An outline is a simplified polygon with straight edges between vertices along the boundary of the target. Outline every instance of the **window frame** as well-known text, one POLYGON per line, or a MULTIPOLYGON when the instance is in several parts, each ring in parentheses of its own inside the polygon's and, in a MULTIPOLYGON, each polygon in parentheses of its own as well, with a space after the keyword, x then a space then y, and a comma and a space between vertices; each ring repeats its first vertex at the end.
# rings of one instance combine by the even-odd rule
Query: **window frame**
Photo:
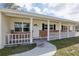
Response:
POLYGON ((50 30, 54 30, 55 32, 56 28, 56 24, 52 24, 51 26, 50 24, 50 30), (51 29, 51 27, 52 27, 52 28, 51 29))
POLYGON ((67 26, 63 25, 61 25, 61 31, 67 31, 67 26))
POLYGON ((14 25, 15 32, 22 31, 22 25, 22 22, 15 22, 14 25), (20 24, 20 26, 18 25, 20 24), (21 27, 21 28, 20 28, 18 27, 21 27), (15 30, 17 29, 19 30, 15 30), (20 31, 19 29, 20 29, 21 29, 20 31))
MULTIPOLYGON (((50 24, 50 30, 54 30, 55 32, 56 28, 56 24, 50 24), (52 27, 52 28, 51 29, 51 27, 52 27)), ((42 23, 42 30, 47 30, 47 24, 42 23), (46 29, 45 27, 46 25, 46 29)))
POLYGON ((14 22, 14 31, 17 32, 25 32, 30 31, 30 23, 23 22, 14 22), (16 31, 16 23, 18 24, 21 23, 21 31, 16 31), (24 24, 28 24, 28 27, 24 27, 24 24), (28 28, 28 30, 26 31, 24 31, 24 28, 28 28))

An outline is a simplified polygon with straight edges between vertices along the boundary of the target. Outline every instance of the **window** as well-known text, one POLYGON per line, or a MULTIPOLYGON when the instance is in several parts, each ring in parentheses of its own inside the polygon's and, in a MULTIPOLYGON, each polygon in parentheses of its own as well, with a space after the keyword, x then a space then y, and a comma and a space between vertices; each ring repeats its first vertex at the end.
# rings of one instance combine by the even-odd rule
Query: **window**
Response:
POLYGON ((79 26, 75 26, 75 31, 79 32, 79 26))
POLYGON ((42 30, 47 30, 47 24, 44 24, 43 22, 42 26, 42 30))
POLYGON ((62 24, 61 29, 63 32, 63 26, 62 24))
POLYGON ((29 31, 29 27, 30 27, 29 23, 25 23, 19 22, 15 22, 15 31, 21 31, 21 33, 23 29, 23 33, 25 31, 29 31))
POLYGON ((61 29, 62 31, 66 31, 67 30, 67 26, 63 26, 62 24, 61 29))
POLYGON ((56 25, 54 24, 55 25, 50 25, 50 30, 56 30, 56 25))
POLYGON ((29 31, 29 27, 30 27, 29 23, 23 23, 23 31, 29 31))
MULTIPOLYGON (((47 30, 47 24, 44 24, 43 22, 42 26, 42 30, 47 30)), ((56 25, 54 24, 55 25, 50 25, 50 30, 56 30, 56 25)))
POLYGON ((22 31, 22 23, 20 22, 15 22, 15 31, 22 31))

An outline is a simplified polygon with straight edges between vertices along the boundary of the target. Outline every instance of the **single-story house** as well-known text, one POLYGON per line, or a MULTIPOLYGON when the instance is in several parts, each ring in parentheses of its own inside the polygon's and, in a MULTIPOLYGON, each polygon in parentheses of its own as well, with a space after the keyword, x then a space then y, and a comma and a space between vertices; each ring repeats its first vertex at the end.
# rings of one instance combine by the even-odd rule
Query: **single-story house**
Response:
POLYGON ((50 40, 52 40, 59 39, 72 37, 79 36, 79 32, 77 31, 78 29, 79 22, 74 21, 65 19, 63 19, 51 16, 44 15, 28 12, 23 12, 15 10, 7 9, 0 9, 0 49, 4 48, 6 45, 20 44, 29 43, 33 43, 34 38, 35 39, 39 39, 39 40, 44 38, 49 41, 50 40))

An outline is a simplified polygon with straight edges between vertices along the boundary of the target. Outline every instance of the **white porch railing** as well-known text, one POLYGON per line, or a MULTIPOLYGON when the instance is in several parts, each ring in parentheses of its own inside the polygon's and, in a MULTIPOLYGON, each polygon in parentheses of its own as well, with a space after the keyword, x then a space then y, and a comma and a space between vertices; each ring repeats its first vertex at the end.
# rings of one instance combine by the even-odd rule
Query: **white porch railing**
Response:
MULTIPOLYGON (((50 32, 50 40, 54 40, 59 39, 59 32, 50 32)), ((74 37, 79 36, 79 32, 69 32, 69 37, 74 37)), ((68 38, 67 35, 68 37, 68 33, 66 32, 61 32, 60 36, 61 34, 61 39, 64 38, 68 38)))
POLYGON ((11 45, 16 44, 20 44, 29 43, 29 39, 30 39, 29 33, 27 34, 8 34, 7 37, 6 41, 6 45, 10 45, 13 44, 11 45))

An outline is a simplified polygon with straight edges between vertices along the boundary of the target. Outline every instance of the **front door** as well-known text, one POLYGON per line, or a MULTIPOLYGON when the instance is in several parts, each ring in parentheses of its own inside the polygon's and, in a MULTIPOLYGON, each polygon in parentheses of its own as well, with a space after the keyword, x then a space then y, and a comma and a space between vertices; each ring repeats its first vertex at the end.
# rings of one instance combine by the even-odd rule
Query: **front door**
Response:
POLYGON ((33 38, 39 38, 39 26, 35 25, 33 27, 33 38))

